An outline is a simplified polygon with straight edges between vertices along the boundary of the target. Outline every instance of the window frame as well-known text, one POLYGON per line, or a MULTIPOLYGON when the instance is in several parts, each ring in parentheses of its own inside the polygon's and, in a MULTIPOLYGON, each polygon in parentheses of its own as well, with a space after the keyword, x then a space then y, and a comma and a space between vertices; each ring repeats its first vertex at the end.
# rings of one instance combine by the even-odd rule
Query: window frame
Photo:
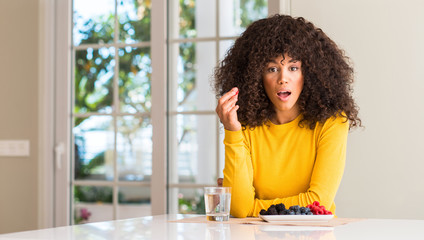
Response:
MULTIPOLYGON (((151 82, 152 92, 151 99, 155 106, 148 115, 150 116, 153 131, 152 136, 153 145, 152 154, 152 174, 150 182, 119 182, 115 165, 114 181, 95 181, 73 180, 72 152, 73 140, 71 127, 74 115, 81 116, 102 115, 104 114, 73 114, 71 101, 74 88, 71 84, 73 78, 72 67, 75 51, 90 48, 97 49, 103 47, 109 47, 114 44, 90 44, 73 46, 72 37, 72 0, 58 0, 54 7, 56 20, 55 31, 55 85, 55 104, 54 110, 55 120, 54 140, 55 144, 54 195, 54 226, 63 226, 72 224, 73 220, 72 207, 72 186, 106 186, 113 187, 113 219, 118 219, 118 186, 132 186, 149 187, 150 191, 152 215, 166 213, 166 175, 166 143, 167 139, 166 128, 166 71, 152 71, 151 82)), ((151 50, 151 56, 156 59, 152 63, 152 69, 166 68, 166 31, 160 31, 166 29, 166 0, 155 0, 152 4, 152 23, 151 41, 132 44, 115 44, 117 50, 122 45, 136 47, 142 47, 149 46, 151 50)), ((117 82, 117 74, 114 74, 114 101, 116 105, 119 98, 116 92, 117 82)), ((115 64, 115 72, 119 65, 115 64)), ((120 57, 115 53, 115 58, 120 57)), ((109 115, 115 116, 116 112, 109 115)))

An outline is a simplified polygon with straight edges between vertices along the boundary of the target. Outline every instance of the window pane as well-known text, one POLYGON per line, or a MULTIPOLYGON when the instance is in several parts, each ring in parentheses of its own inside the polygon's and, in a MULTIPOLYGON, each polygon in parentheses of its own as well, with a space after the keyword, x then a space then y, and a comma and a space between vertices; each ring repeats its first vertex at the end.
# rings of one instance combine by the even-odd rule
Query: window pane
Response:
POLYGON ((225 57, 227 53, 227 52, 234 43, 234 40, 223 40, 225 41, 220 41, 220 48, 219 52, 220 60, 223 60, 225 57))
POLYGON ((113 151, 114 141, 114 135, 112 117, 104 116, 94 116, 86 118, 75 118, 74 122, 75 126, 73 130, 75 146, 75 179, 82 180, 80 179, 91 180, 113 180, 113 169, 114 155, 113 151))
POLYGON ((172 94, 170 97, 170 109, 173 111, 214 111, 216 104, 215 96, 211 89, 210 81, 212 77, 214 68, 216 63, 216 42, 202 42, 190 43, 174 44, 172 51, 179 45, 179 52, 177 64, 171 72, 171 82, 170 89, 172 94))
POLYGON ((152 126, 149 118, 130 116, 126 116, 118 118, 117 152, 118 158, 118 165, 119 179, 122 181, 150 181, 150 177, 152 173, 152 126))
POLYGON ((120 61, 119 66, 120 66, 119 77, 119 90, 121 111, 127 113, 150 112, 151 106, 151 75, 152 71, 150 53, 150 48, 135 48, 127 47, 119 50, 120 61))
POLYGON ((176 125, 175 135, 176 139, 171 139, 171 148, 176 150, 170 152, 172 153, 170 160, 170 177, 169 181, 172 183, 185 183, 208 184, 215 184, 217 179, 216 166, 216 157, 217 151, 216 146, 216 128, 217 120, 215 115, 181 115, 179 114, 171 119, 176 125))
POLYGON ((118 13, 119 25, 120 29, 119 36, 120 41, 127 43, 132 43, 142 41, 150 41, 151 5, 151 1, 127 0, 118 0, 118 13))
POLYGON ((92 222, 104 221, 113 220, 113 207, 112 203, 113 195, 113 191, 112 187, 88 186, 74 186, 74 223, 77 224, 92 222))
POLYGON ((114 58, 115 52, 114 48, 101 48, 97 50, 91 49, 76 51, 75 56, 75 102, 74 113, 96 112, 109 113, 112 111, 113 87, 113 77, 115 62, 114 58))
MULTIPOLYGON (((195 11, 196 1, 194 0, 179 0, 178 17, 178 25, 172 23, 175 21, 170 21, 170 27, 175 31, 172 31, 171 30, 171 38, 193 38, 197 36, 196 30, 195 27, 195 11), (179 36, 175 36, 177 33, 178 35, 179 36), (172 32, 176 34, 172 34, 172 32)), ((176 6, 174 4, 174 9, 176 6)), ((175 4, 176 0, 174 3, 175 4)))
POLYGON ((169 13, 170 17, 169 26, 169 35, 171 39, 182 38, 211 37, 216 36, 216 0, 176 0, 174 1, 169 1, 169 13), (176 21, 172 19, 178 19, 176 21), (177 5, 177 1, 179 4, 177 5))
POLYGON ((212 37, 216 36, 216 0, 197 0, 196 2, 195 17, 195 30, 196 28, 197 37, 212 37))
POLYGON ((179 188, 178 191, 178 213, 183 214, 205 214, 205 206, 204 201, 203 188, 179 188))
POLYGON ((126 186, 124 187, 119 187, 119 192, 118 196, 119 200, 118 215, 119 213, 118 219, 137 218, 135 217, 149 216, 151 215, 150 194, 150 187, 134 187, 126 186))
POLYGON ((73 0, 73 10, 74 8, 73 20, 74 24, 73 29, 73 39, 74 45, 97 43, 109 43, 113 42, 114 32, 114 18, 115 0, 73 0))
POLYGON ((236 0, 230 1, 224 0, 220 0, 220 17, 219 21, 220 31, 220 36, 237 36, 241 34, 246 28, 249 24, 256 20, 261 19, 267 17, 268 12, 267 5, 268 0, 236 0))

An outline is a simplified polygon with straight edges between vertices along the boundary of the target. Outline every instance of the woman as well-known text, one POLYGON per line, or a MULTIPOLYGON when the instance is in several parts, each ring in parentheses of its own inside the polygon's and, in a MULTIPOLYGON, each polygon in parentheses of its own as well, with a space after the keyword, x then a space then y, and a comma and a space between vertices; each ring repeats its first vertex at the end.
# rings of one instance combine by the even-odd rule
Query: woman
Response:
POLYGON ((344 171, 348 129, 362 125, 358 116, 358 109, 352 97, 353 70, 343 52, 337 46, 323 31, 304 19, 280 14, 253 22, 237 40, 215 71, 215 90, 219 99, 216 111, 225 129, 225 162, 223 186, 232 187, 231 215, 237 217, 258 216, 260 209, 266 209, 273 204, 283 203, 287 206, 297 205, 305 206, 317 200, 334 214, 335 210, 334 199, 344 171))

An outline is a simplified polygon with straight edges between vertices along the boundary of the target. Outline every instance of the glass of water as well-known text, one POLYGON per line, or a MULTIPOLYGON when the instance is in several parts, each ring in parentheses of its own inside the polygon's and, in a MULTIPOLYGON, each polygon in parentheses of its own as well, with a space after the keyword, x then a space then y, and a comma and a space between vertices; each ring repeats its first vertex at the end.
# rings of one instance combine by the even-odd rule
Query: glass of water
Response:
POLYGON ((231 187, 205 187, 204 190, 205 206, 207 219, 211 221, 228 221, 229 219, 230 208, 231 198, 231 187))

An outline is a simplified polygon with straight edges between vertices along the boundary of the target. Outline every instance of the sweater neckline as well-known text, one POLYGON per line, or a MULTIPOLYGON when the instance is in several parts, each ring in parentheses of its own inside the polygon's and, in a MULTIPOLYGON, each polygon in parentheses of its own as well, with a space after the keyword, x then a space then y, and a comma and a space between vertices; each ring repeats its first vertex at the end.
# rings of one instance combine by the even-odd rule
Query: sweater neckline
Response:
POLYGON ((273 121, 269 120, 268 119, 268 124, 269 124, 271 128, 279 129, 286 128, 290 127, 297 126, 301 118, 301 115, 303 114, 299 114, 295 119, 287 123, 281 124, 275 124, 271 122, 273 121))

